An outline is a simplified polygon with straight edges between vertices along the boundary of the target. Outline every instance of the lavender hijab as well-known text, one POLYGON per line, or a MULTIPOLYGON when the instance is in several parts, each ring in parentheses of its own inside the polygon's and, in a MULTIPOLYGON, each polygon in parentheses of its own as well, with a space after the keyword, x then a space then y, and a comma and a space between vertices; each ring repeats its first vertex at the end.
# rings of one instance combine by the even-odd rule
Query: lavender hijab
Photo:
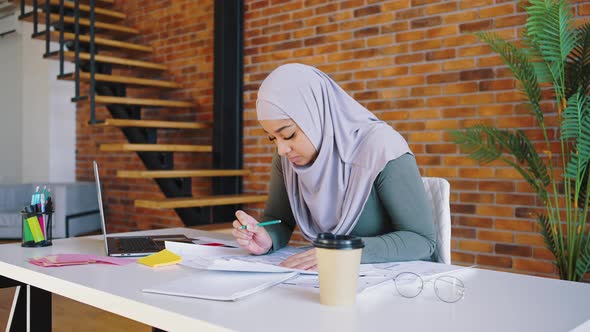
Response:
POLYGON ((300 64, 287 64, 277 68, 264 80, 258 92, 257 109, 258 120, 292 119, 308 137, 318 152, 318 156, 312 163, 305 166, 294 165, 285 156, 281 157, 284 181, 292 211, 296 221, 305 236, 309 240, 315 238, 318 233, 327 232, 338 234, 349 234, 355 226, 371 191, 374 180, 388 162, 406 153, 411 152, 404 138, 387 124, 379 120, 370 112, 353 99, 328 76, 316 68, 300 64))

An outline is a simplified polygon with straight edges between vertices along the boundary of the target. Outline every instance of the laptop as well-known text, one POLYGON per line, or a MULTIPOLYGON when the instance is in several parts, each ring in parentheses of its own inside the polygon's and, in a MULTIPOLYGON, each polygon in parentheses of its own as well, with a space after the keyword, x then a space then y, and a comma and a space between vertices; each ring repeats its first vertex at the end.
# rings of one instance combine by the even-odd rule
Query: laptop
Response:
POLYGON ((171 241, 193 243, 191 239, 182 234, 146 236, 108 236, 105 220, 105 216, 102 198, 101 187, 97 162, 93 161, 94 172, 97 190, 98 201, 106 252, 108 256, 120 257, 127 256, 144 256, 158 252, 165 249, 165 241, 171 241))

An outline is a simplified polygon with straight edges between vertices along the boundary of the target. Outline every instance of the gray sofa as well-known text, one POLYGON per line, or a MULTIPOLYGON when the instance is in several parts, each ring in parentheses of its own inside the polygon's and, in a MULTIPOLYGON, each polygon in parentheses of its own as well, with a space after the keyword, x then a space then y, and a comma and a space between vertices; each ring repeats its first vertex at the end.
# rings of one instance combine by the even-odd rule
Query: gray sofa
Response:
POLYGON ((20 239, 22 235, 21 220, 20 212, 26 204, 30 204, 31 196, 34 192, 36 187, 45 185, 50 189, 55 211, 53 218, 53 238, 61 238, 74 236, 102 229, 101 228, 97 199, 96 186, 94 182, 76 182, 74 183, 34 184, 10 184, 0 185, 0 238, 20 239))

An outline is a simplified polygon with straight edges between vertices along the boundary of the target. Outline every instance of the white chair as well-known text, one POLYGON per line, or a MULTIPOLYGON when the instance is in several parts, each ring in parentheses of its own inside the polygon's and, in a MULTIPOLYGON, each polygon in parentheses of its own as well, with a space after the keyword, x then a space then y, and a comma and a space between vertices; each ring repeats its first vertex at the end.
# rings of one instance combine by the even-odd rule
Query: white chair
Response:
POLYGON ((435 251, 435 261, 446 264, 451 264, 451 225, 450 202, 450 184, 446 179, 434 177, 423 177, 422 179, 425 187, 426 193, 433 205, 433 214, 437 236, 437 241, 435 251))

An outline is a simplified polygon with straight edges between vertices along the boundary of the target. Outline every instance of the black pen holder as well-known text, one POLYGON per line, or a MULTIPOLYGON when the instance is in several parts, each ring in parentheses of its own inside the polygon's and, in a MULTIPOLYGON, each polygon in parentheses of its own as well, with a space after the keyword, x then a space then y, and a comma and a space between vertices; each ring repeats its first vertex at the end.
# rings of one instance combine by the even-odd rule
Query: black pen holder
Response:
POLYGON ((21 247, 44 247, 52 245, 52 225, 53 211, 39 212, 27 212, 21 211, 21 217, 22 221, 21 225, 22 229, 22 240, 21 247))

